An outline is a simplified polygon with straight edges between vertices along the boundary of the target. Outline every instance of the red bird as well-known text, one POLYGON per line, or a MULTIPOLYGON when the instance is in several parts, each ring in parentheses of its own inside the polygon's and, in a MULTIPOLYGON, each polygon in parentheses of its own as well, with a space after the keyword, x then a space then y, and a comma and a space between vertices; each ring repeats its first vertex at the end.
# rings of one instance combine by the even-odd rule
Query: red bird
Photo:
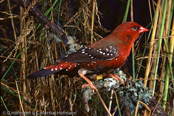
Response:
MULTIPOLYGON (((140 33, 146 32, 149 31, 149 30, 138 24, 134 22, 127 22, 120 24, 111 34, 104 38, 92 44, 78 50, 77 51, 70 54, 61 59, 56 63, 52 65, 48 66, 41 70, 33 73, 27 76, 29 78, 42 77, 55 73, 73 76, 78 74, 83 78, 89 83, 90 87, 96 90, 95 86, 92 83, 88 78, 83 75, 87 74, 91 74, 89 75, 96 74, 101 74, 105 72, 105 73, 112 70, 120 67, 123 65, 129 54, 132 46, 136 39, 139 37, 140 33)), ((120 80, 118 76, 115 77, 116 80, 120 80)), ((116 75, 110 75, 113 77, 116 75)))

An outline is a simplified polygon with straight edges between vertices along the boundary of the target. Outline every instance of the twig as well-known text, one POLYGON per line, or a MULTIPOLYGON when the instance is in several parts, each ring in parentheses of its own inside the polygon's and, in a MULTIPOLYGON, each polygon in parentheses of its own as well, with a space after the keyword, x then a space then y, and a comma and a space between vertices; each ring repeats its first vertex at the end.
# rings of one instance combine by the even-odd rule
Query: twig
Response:
POLYGON ((22 110, 24 116, 25 116, 25 114, 22 103, 19 90, 18 87, 17 81, 15 81, 18 94, 19 98, 19 100, 22 110))
POLYGON ((93 42, 93 36, 94 38, 93 34, 94 22, 94 16, 96 3, 96 0, 93 0, 93 4, 92 15, 91 28, 91 45, 93 42))
POLYGON ((109 110, 105 104, 99 92, 98 91, 97 89, 96 91, 97 93, 100 99, 100 100, 102 103, 104 107, 108 113, 109 116, 112 116, 109 110))
POLYGON ((109 106, 109 111, 111 111, 112 102, 113 96, 113 88, 111 91, 110 99, 109 104, 108 108, 109 106))
POLYGON ((148 115, 147 113, 146 116, 150 116, 151 112, 150 108, 144 103, 140 101, 138 101, 137 104, 135 112, 135 116, 137 116, 138 112, 138 109, 139 103, 143 104, 149 112, 148 111, 148 115))

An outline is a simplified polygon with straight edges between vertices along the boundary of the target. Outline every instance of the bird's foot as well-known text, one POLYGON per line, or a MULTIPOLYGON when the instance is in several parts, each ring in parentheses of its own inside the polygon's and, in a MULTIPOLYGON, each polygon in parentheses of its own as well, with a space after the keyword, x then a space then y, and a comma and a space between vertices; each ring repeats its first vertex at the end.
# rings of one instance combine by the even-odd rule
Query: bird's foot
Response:
POLYGON ((84 86, 82 84, 82 88, 86 86, 87 86, 87 85, 91 87, 91 89, 96 90, 94 91, 98 91, 98 90, 89 79, 85 76, 84 75, 86 74, 87 70, 83 69, 80 69, 78 72, 80 76, 88 82, 89 83, 84 85, 84 86))
POLYGON ((92 94, 96 92, 94 91, 98 91, 96 87, 92 84, 83 84, 82 86, 82 90, 85 88, 89 88, 89 86, 92 90, 91 91, 92 94))
POLYGON ((105 75, 107 75, 107 77, 111 77, 117 81, 117 82, 121 82, 125 87, 125 85, 121 78, 119 76, 121 75, 111 74, 113 73, 109 73, 105 75))
POLYGON ((88 84, 83 84, 81 88, 83 88, 81 89, 92 87, 88 84))
POLYGON ((98 91, 96 87, 95 87, 91 81, 89 82, 87 83, 89 84, 84 84, 82 85, 82 89, 86 88, 90 88, 89 87, 94 90, 98 91))
POLYGON ((132 76, 128 76, 130 77, 126 80, 126 85, 129 85, 129 83, 132 79, 132 76))

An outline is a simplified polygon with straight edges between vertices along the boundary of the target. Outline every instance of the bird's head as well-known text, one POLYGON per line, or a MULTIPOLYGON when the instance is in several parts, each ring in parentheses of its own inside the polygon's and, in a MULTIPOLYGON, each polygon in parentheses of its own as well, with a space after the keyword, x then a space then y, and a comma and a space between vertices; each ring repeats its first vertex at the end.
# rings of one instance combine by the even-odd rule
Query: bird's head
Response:
POLYGON ((133 44, 135 40, 139 37, 140 33, 146 32, 149 31, 149 30, 142 26, 137 23, 133 22, 127 22, 120 24, 111 34, 112 36, 116 36, 117 37, 116 39, 123 44, 133 44))

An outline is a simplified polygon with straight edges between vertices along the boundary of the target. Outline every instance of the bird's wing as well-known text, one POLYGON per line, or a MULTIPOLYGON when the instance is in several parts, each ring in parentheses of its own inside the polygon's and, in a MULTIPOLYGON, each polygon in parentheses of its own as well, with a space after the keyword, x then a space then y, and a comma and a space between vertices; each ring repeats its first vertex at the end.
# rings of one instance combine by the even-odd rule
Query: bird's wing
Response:
POLYGON ((86 47, 80 49, 75 52, 72 53, 61 59, 60 58, 60 62, 71 62, 80 63, 85 62, 83 63, 88 62, 102 61, 111 60, 117 57, 118 55, 118 49, 116 45, 117 44, 110 44, 109 46, 102 48, 96 48, 98 49, 94 48, 86 47))

